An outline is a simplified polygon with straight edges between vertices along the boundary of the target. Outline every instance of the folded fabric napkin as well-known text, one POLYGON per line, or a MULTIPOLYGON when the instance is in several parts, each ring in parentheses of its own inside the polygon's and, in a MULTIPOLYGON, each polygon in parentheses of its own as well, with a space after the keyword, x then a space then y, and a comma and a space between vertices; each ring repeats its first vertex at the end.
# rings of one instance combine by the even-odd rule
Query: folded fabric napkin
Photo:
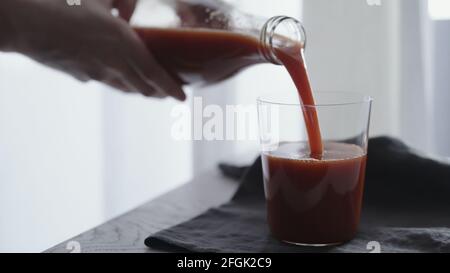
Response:
POLYGON ((450 252, 450 165, 445 162, 425 157, 414 151, 398 140, 386 137, 370 139, 369 146, 364 201, 360 230, 356 238, 345 244, 333 247, 317 248, 294 246, 280 242, 270 236, 266 220, 264 192, 263 188, 261 158, 257 159, 251 167, 240 167, 221 165, 221 169, 224 174, 237 178, 242 176, 242 184, 230 202, 219 207, 211 209, 201 215, 186 222, 150 236, 146 239, 145 244, 150 247, 176 251, 217 252, 367 252, 380 250, 382 252, 450 252))

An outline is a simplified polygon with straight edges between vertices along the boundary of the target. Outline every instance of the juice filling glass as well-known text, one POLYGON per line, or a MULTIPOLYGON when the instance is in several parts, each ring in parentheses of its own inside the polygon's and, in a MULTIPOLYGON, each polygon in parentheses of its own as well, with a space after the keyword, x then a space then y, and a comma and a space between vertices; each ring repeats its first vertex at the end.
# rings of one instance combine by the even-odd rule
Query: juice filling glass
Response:
POLYGON ((301 245, 322 246, 341 244, 355 237, 359 225, 364 186, 368 139, 368 132, 372 99, 370 97, 354 93, 316 93, 315 97, 316 105, 303 105, 297 102, 298 98, 267 96, 258 99, 259 122, 261 142, 264 185, 267 209, 267 219, 270 230, 274 237, 284 242, 301 245), (322 137, 323 152, 319 158, 311 155, 307 131, 304 115, 312 109, 317 113, 322 137))

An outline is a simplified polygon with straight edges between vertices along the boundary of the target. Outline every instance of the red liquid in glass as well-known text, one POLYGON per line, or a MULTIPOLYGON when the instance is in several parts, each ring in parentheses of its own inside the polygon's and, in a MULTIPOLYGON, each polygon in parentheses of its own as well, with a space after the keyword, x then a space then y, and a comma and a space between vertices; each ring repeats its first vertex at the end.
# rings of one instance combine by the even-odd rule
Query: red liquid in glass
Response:
POLYGON ((366 159, 366 155, 360 147, 349 144, 324 142, 324 154, 321 160, 311 159, 304 143, 282 143, 277 150, 262 155, 265 188, 267 203, 267 212, 268 222, 272 233, 277 239, 289 242, 307 244, 329 244, 346 242, 352 239, 356 234, 359 223, 364 183, 366 159))

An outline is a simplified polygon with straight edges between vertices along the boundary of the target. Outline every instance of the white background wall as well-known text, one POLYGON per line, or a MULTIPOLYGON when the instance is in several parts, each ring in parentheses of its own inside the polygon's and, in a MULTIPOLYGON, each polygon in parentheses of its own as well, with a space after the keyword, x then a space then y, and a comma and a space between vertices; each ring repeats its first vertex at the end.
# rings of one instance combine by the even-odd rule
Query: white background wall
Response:
POLYGON ((179 103, 171 99, 163 101, 148 99, 137 96, 130 96, 116 92, 111 92, 105 88, 103 96, 103 127, 104 136, 103 141, 104 155, 103 160, 105 207, 105 217, 109 218, 122 213, 185 182, 189 181, 192 175, 192 142, 174 140, 171 135, 171 128, 175 120, 171 115, 172 108, 179 103))
POLYGON ((101 223, 188 181, 192 175, 192 146, 191 142, 173 141, 170 135, 174 119, 171 115, 171 109, 178 103, 171 99, 163 101, 145 98, 138 95, 125 95, 99 84, 85 84, 77 82, 70 77, 35 63, 20 55, 0 53, 0 252, 8 251, 31 252, 41 251, 101 223))
POLYGON ((0 251, 40 251, 122 213, 189 180, 192 174, 191 143, 171 140, 170 130, 174 118, 170 115, 172 107, 176 104, 173 100, 159 101, 144 98, 138 95, 126 95, 97 84, 82 84, 64 75, 44 67, 16 54, 0 54, 0 251))
POLYGON ((368 5, 365 0, 304 0, 304 22, 309 38, 306 56, 313 87, 318 91, 341 91, 360 92, 371 95, 374 99, 371 132, 372 136, 384 134, 395 136, 400 138, 412 146, 425 152, 450 157, 450 148, 447 140, 450 130, 446 119, 450 114, 448 104, 450 85, 448 75, 449 71, 450 3, 445 0, 432 0, 428 1, 414 0, 382 0, 379 6, 368 5), (433 7, 429 13, 428 3, 433 7))
MULTIPOLYGON (((431 144, 430 148, 433 153, 444 156, 450 157, 450 144, 449 140, 450 124, 447 119, 450 117, 450 78, 449 74, 450 68, 450 11, 448 11, 446 19, 434 21, 432 24, 433 38, 431 47, 433 52, 431 57, 433 70, 434 73, 431 75, 432 91, 433 89, 431 103, 433 111, 433 115, 432 119, 433 125, 430 132, 431 140, 430 138, 431 144)), ((448 9, 450 10, 450 3, 448 3, 448 9)))
POLYGON ((13 54, 0 54, 0 251, 40 251, 98 223, 104 219, 103 206, 103 194, 101 110, 101 93, 96 85, 82 85, 66 76, 38 65, 23 57, 13 54))
POLYGON ((400 110, 399 104, 400 96, 398 73, 399 61, 396 57, 399 51, 399 32, 397 27, 399 15, 398 10, 398 1, 382 1, 382 6, 369 6, 366 1, 358 0, 320 0, 310 1, 306 0, 304 6, 304 23, 309 36, 306 55, 309 70, 312 83, 316 91, 333 91, 358 92, 370 95, 374 98, 374 104, 371 128, 371 135, 388 134, 399 136, 400 110))

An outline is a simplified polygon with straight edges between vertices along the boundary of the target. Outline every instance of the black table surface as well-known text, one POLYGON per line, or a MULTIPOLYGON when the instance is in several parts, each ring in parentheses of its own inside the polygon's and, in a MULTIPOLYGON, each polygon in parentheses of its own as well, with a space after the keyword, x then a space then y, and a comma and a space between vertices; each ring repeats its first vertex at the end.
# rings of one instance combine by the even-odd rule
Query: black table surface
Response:
MULTIPOLYGON (((218 206, 229 201, 239 185, 237 181, 224 177, 219 170, 211 170, 196 177, 189 182, 124 214, 79 235, 69 239, 45 251, 49 253, 64 253, 71 252, 74 242, 80 246, 80 251, 84 253, 127 253, 149 253, 162 252, 161 250, 149 248, 143 244, 147 237, 157 232, 181 223, 201 214, 210 208, 218 206)), ((381 211, 377 209, 364 207, 362 216, 366 223, 373 226, 408 227, 450 227, 450 212, 445 208, 431 210, 427 208, 404 211, 381 211)))
POLYGON ((237 182, 225 177, 217 170, 213 170, 204 173, 196 177, 189 182, 124 214, 79 235, 69 239, 45 251, 49 253, 60 253, 71 252, 73 241, 80 245, 80 252, 87 253, 123 252, 140 253, 162 252, 155 249, 151 249, 144 245, 145 238, 152 234, 195 217, 210 208, 224 203, 230 199, 238 186, 237 182))

